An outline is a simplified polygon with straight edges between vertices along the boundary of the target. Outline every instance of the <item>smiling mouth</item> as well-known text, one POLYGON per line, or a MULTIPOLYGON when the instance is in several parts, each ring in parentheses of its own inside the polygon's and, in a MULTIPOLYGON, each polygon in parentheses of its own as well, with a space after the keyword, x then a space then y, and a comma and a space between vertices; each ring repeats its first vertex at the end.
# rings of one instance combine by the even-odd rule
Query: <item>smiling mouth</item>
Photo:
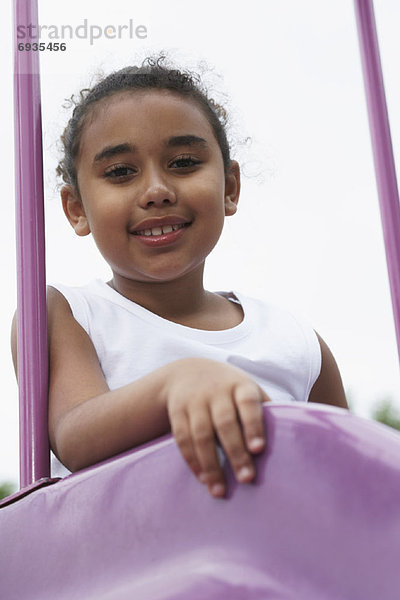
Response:
POLYGON ((180 223, 182 224, 165 225, 151 228, 132 232, 134 233, 132 235, 149 237, 152 236, 159 236, 171 233, 178 230, 188 226, 191 223, 180 223))

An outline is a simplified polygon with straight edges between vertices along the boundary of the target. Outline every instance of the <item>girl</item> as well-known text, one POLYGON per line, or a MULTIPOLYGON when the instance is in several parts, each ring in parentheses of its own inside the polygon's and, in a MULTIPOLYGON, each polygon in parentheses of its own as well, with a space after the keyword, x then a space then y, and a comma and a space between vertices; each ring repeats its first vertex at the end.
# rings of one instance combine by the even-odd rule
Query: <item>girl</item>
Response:
MULTIPOLYGON (((217 441, 222 445, 239 482, 251 482, 256 475, 252 456, 266 447, 261 403, 269 401, 313 401, 347 407, 339 372, 329 349, 314 331, 288 313, 263 302, 249 299, 236 292, 212 293, 203 288, 204 261, 220 237, 225 218, 236 214, 240 188, 239 164, 231 158, 225 130, 224 111, 202 89, 195 76, 165 67, 162 58, 113 73, 81 97, 62 137, 65 155, 57 170, 65 182, 61 192, 63 210, 78 236, 91 234, 114 276, 107 283, 96 281, 80 288, 54 287, 48 288, 48 315, 50 366, 49 389, 49 434, 53 452, 68 469, 76 471, 171 431, 188 465, 213 496, 222 498, 226 487, 218 458, 217 441)), ((16 339, 14 330, 13 352, 16 361, 16 339)))

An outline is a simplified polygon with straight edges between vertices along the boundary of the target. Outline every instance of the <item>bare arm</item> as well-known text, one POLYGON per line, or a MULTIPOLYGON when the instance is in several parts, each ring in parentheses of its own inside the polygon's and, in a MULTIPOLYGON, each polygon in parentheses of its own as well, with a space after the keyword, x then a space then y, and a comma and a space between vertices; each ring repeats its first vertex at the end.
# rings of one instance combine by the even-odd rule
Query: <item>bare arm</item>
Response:
MULTIPOLYGON (((66 299, 54 288, 48 288, 49 374, 49 436, 52 449, 61 461, 73 472, 164 434, 170 430, 166 406, 159 402, 163 381, 162 374, 148 377, 114 391, 110 391, 104 378, 93 344, 85 331, 75 320, 66 299)), ((11 335, 12 356, 15 370, 17 374, 17 320, 14 314, 11 335)))
POLYGON ((309 398, 309 402, 328 404, 344 408, 348 408, 348 406, 339 370, 335 360, 329 348, 322 338, 317 334, 321 349, 322 359, 321 372, 312 389, 309 398))
MULTIPOLYGON (((255 472, 251 454, 262 451, 265 444, 263 419, 261 403, 269 399, 259 386, 240 369, 207 359, 189 358, 173 362, 140 379, 118 389, 110 391, 105 380, 93 345, 88 335, 74 319, 67 301, 56 289, 48 288, 49 364, 49 434, 52 449, 62 462, 73 472, 148 441, 172 430, 183 456, 196 476, 207 485, 212 496, 222 496, 225 490, 223 474, 218 461, 215 442, 217 436, 227 453, 238 480, 243 483, 253 480, 255 472)), ((16 362, 16 331, 13 327, 13 355, 16 362)))
POLYGON ((75 471, 167 433, 170 429, 166 405, 162 401, 163 384, 164 380, 162 370, 157 371, 137 381, 116 390, 110 391, 103 375, 95 349, 88 335, 76 321, 65 298, 55 288, 49 288, 48 304, 49 354, 49 432, 52 449, 60 459, 70 470, 75 471))

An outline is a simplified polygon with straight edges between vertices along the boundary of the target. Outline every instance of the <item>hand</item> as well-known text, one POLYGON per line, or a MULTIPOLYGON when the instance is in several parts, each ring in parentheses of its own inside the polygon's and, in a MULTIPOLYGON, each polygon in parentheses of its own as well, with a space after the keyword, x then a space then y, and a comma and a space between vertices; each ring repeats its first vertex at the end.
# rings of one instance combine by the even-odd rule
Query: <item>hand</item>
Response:
POLYGON ((207 484, 211 495, 218 497, 225 495, 225 482, 217 455, 216 436, 224 449, 238 481, 242 483, 250 482, 255 476, 255 469, 251 454, 261 452, 265 446, 265 435, 261 403, 271 400, 266 394, 244 371, 227 364, 200 358, 189 358, 170 363, 166 381, 165 400, 172 432, 183 456, 191 469, 201 482, 207 484))

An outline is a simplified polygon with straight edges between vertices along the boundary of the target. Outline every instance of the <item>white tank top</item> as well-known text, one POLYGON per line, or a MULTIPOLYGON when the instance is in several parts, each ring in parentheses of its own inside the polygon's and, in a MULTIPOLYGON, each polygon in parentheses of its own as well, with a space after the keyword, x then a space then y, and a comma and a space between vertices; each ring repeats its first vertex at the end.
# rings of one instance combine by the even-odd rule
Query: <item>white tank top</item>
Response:
POLYGON ((96 280, 82 287, 68 287, 57 283, 51 285, 63 294, 70 306, 74 317, 87 333, 95 347, 104 376, 110 389, 119 388, 173 361, 186 357, 201 357, 231 364, 244 370, 262 387, 273 402, 307 401, 310 391, 320 372, 321 364, 321 352, 318 339, 310 325, 287 311, 267 302, 250 298, 236 292, 217 292, 227 298, 241 304, 244 314, 242 322, 233 328, 216 331, 199 330, 168 321, 124 297, 102 281, 96 280))

